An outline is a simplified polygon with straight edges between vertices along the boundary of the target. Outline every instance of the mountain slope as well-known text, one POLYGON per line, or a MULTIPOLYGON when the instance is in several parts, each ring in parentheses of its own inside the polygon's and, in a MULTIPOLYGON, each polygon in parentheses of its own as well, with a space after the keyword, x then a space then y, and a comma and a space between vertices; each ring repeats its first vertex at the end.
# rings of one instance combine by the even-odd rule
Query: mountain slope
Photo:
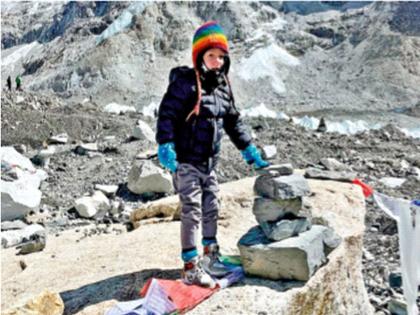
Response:
POLYGON ((196 27, 206 20, 216 19, 223 25, 230 40, 232 63, 231 79, 239 107, 255 106, 262 102, 273 108, 294 112, 324 109, 347 110, 386 110, 398 107, 413 107, 420 98, 420 33, 417 15, 420 4, 415 2, 389 3, 374 3, 349 9, 345 5, 328 7, 341 9, 310 13, 288 9, 289 4, 250 2, 193 2, 189 3, 169 2, 148 3, 143 10, 135 12, 131 3, 71 2, 58 4, 40 3, 31 8, 27 4, 7 3, 2 10, 2 76, 23 74, 24 87, 37 91, 55 92, 74 104, 90 96, 101 106, 114 102, 136 105, 139 109, 152 101, 159 102, 166 88, 170 67, 191 63, 191 38, 196 27), (114 35, 98 43, 98 36, 108 28, 117 28, 125 16, 127 28, 121 27, 114 35))

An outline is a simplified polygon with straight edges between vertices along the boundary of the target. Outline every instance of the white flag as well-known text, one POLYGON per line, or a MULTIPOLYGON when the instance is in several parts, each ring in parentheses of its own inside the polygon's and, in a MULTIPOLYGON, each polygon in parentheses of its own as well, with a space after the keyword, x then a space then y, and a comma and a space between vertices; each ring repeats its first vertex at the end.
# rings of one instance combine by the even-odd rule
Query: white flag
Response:
POLYGON ((416 299, 418 295, 418 287, 420 284, 420 207, 413 202, 404 199, 394 198, 388 196, 374 191, 373 197, 375 201, 380 208, 391 217, 397 221, 399 239, 400 259, 402 274, 403 291, 407 304, 407 310, 409 315, 418 315, 419 311, 416 304, 416 299), (412 209, 414 213, 414 219, 411 214, 412 209))

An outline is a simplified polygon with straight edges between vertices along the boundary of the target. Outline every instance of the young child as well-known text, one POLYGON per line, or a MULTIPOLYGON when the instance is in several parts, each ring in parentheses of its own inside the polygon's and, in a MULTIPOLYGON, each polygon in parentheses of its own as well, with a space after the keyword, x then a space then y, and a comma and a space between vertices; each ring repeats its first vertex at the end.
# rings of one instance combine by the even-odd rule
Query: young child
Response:
POLYGON ((224 129, 236 147, 240 150, 246 162, 257 168, 265 167, 269 164, 262 159, 259 151, 251 142, 251 137, 246 131, 235 106, 231 88, 228 78, 228 73, 230 64, 228 42, 222 28, 214 21, 210 21, 198 28, 194 34, 192 51, 193 69, 186 67, 173 68, 170 73, 170 83, 159 107, 156 139, 159 145, 158 156, 160 163, 172 172, 176 191, 179 195, 182 207, 181 214, 181 232, 182 258, 184 262, 183 281, 189 284, 195 284, 206 287, 214 287, 216 282, 208 275, 219 276, 226 274, 226 270, 218 259, 220 255, 216 237, 219 203, 217 198, 218 184, 215 170, 220 152, 221 141, 224 129), (200 222, 202 226, 202 244, 204 248, 204 255, 201 262, 199 258, 196 243, 197 234, 200 222))

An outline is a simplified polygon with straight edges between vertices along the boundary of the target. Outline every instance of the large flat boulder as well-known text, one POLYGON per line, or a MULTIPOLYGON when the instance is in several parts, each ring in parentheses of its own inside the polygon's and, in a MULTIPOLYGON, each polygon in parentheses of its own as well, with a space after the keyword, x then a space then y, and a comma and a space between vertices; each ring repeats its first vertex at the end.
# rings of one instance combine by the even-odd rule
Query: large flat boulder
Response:
MULTIPOLYGON (((1 308, 7 309, 43 292, 45 288, 60 293, 69 314, 105 314, 113 302, 136 299, 140 289, 150 277, 179 278, 182 262, 180 255, 179 221, 144 225, 128 233, 95 235, 80 241, 81 234, 74 231, 63 232, 60 237, 51 237, 42 252, 25 256, 26 269, 22 272, 19 266, 20 256, 16 256, 14 248, 2 249, 2 265, 1 308)), ((313 217, 333 228, 343 241, 328 255, 328 261, 305 283, 290 281, 273 281, 255 277, 246 278, 243 283, 216 293, 188 313, 192 315, 215 313, 220 314, 261 314, 274 315, 320 314, 327 315, 348 314, 369 315, 373 314, 362 277, 362 254, 365 208, 363 193, 358 186, 331 181, 307 180, 313 194, 307 197, 313 217)), ((223 254, 239 255, 237 242, 249 229, 257 224, 252 212, 254 177, 220 185, 223 220, 219 221, 218 236, 223 254)), ((177 196, 160 199, 161 204, 167 202, 176 202, 177 196)))

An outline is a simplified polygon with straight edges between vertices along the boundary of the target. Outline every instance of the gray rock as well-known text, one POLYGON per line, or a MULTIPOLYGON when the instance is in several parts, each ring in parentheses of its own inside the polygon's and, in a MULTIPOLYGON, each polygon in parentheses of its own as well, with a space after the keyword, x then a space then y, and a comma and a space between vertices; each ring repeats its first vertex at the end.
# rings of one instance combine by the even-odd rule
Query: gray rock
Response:
POLYGON ((96 143, 82 143, 84 144, 77 145, 74 150, 75 153, 81 155, 85 155, 89 152, 91 151, 96 152, 100 149, 98 149, 98 144, 96 143))
POLYGON ((118 215, 122 210, 123 212, 124 207, 123 203, 119 201, 113 201, 112 203, 111 201, 111 206, 110 213, 113 215, 118 215))
POLYGON ((95 187, 95 189, 100 191, 104 193, 107 197, 114 197, 116 194, 118 190, 118 185, 106 185, 96 184, 95 187))
POLYGON ((48 145, 48 147, 43 149, 39 150, 37 154, 32 157, 31 160, 34 164, 44 167, 48 167, 50 161, 50 157, 69 152, 73 149, 71 145, 63 144, 60 145, 48 145))
POLYGON ((323 238, 324 246, 324 251, 326 255, 328 255, 337 247, 341 244, 342 240, 342 238, 334 232, 334 230, 328 227, 326 231, 324 231, 324 240, 323 238))
POLYGON ((28 150, 26 145, 22 144, 16 144, 18 145, 14 145, 15 150, 20 153, 23 154, 27 153, 28 150))
POLYGON ((1 231, 14 230, 19 230, 24 228, 28 225, 23 222, 24 221, 19 220, 15 220, 13 221, 9 221, 1 222, 1 231))
POLYGON ((321 170, 314 168, 310 168, 305 171, 305 175, 303 175, 307 178, 321 179, 328 180, 332 180, 346 182, 350 182, 357 177, 355 173, 340 171, 342 172, 330 171, 321 170))
POLYGON ((157 157, 157 149, 153 149, 143 152, 139 153, 136 157, 136 159, 144 160, 145 159, 149 159, 155 157, 157 157))
POLYGON ((133 139, 147 140, 153 143, 155 143, 155 134, 148 124, 142 120, 138 120, 132 134, 133 139))
POLYGON ((102 153, 98 152, 91 151, 87 151, 86 155, 90 158, 92 159, 93 158, 100 158, 104 155, 102 153))
POLYGON ((256 179, 254 186, 254 190, 256 194, 263 197, 270 198, 275 200, 284 199, 292 199, 300 197, 310 195, 310 189, 307 181, 302 175, 298 174, 293 174, 288 176, 271 177, 266 175, 260 176, 256 179))
POLYGON ((152 162, 148 160, 144 160, 140 161, 136 161, 130 171, 128 177, 128 184, 127 186, 130 191, 137 194, 150 193, 154 193, 158 192, 167 193, 171 192, 173 189, 172 183, 172 179, 171 175, 165 172, 160 168, 158 167, 152 162))
MULTIPOLYGON (((116 138, 109 138, 107 139, 103 139, 103 141, 99 142, 98 145, 98 150, 101 152, 106 154, 111 153, 119 153, 120 149, 120 145, 121 145, 118 139, 116 138)), ((95 152, 91 152, 89 153, 93 153, 95 152)))
POLYGON ((44 156, 42 156, 38 154, 36 154, 31 158, 31 162, 35 165, 40 166, 46 168, 48 168, 50 161, 50 157, 44 156))
POLYGON ((392 298, 388 303, 388 310, 394 315, 407 315, 407 306, 405 302, 399 299, 392 298))
POLYGON ((132 211, 129 211, 125 210, 123 211, 122 211, 119 217, 120 221, 120 222, 125 223, 129 223, 131 220, 131 215, 132 211))
POLYGON ((408 170, 410 168, 410 164, 409 162, 405 160, 401 160, 400 165, 401 170, 408 170))
POLYGON ((18 173, 18 169, 11 164, 5 161, 2 161, 1 164, 1 180, 4 181, 11 182, 16 180, 19 178, 18 173))
POLYGON ((327 170, 332 171, 348 171, 349 169, 349 167, 344 164, 333 158, 323 158, 320 160, 320 164, 324 166, 327 170))
POLYGON ((48 158, 56 154, 57 154, 58 150, 57 151, 57 146, 51 145, 44 149, 42 149, 38 152, 37 156, 43 158, 48 158))
POLYGON ((256 170, 259 175, 267 175, 275 177, 285 175, 289 175, 293 174, 293 166, 289 163, 285 164, 281 164, 271 165, 265 168, 256 170))
POLYGON ((8 221, 21 218, 32 210, 36 211, 39 207, 42 193, 39 189, 42 180, 47 179, 47 172, 35 169, 30 160, 16 151, 13 147, 1 147, 2 180, 1 181, 1 221, 8 221), (10 175, 8 178, 4 177, 3 172, 10 175))
POLYGON ((287 219, 283 219, 279 221, 274 223, 266 222, 261 223, 260 225, 267 238, 273 241, 280 241, 287 238, 296 236, 310 229, 311 227, 311 222, 306 218, 296 218, 291 220, 287 219))
POLYGON ((97 213, 102 212, 107 212, 110 208, 110 204, 108 198, 100 191, 95 191, 93 195, 80 198, 75 201, 75 208, 81 217, 90 218, 94 217, 97 213))
POLYGON ((307 281, 326 260, 326 254, 324 246, 324 240, 328 232, 329 228, 315 224, 310 230, 302 233, 298 237, 293 237, 277 242, 272 242, 267 238, 262 230, 259 226, 255 227, 250 230, 239 240, 238 244, 244 269, 247 274, 258 276, 275 280, 284 279, 291 279, 303 281, 307 281))
POLYGON ((400 288, 402 285, 402 279, 401 272, 399 271, 394 271, 389 274, 389 283, 392 288, 400 288))
POLYGON ((368 249, 363 248, 363 257, 368 261, 373 261, 375 259, 374 255, 367 250, 368 249))
POLYGON ((277 221, 283 218, 287 214, 293 214, 296 216, 298 216, 303 204, 301 197, 291 199, 283 200, 275 200, 261 197, 257 197, 254 201, 253 206, 253 213, 260 224, 267 221, 277 221))
POLYGON ((41 251, 45 248, 46 244, 46 240, 45 236, 40 236, 35 239, 28 242, 23 243, 23 244, 18 246, 19 251, 18 254, 21 255, 27 254, 35 252, 41 251))
POLYGON ((276 155, 277 154, 277 150, 275 145, 267 145, 269 146, 264 146, 262 149, 262 154, 263 158, 269 160, 269 159, 273 159, 276 155))
POLYGON ((3 248, 14 246, 26 241, 29 241, 41 238, 45 238, 46 234, 45 230, 42 226, 37 224, 33 224, 19 230, 13 230, 5 231, 1 233, 1 242, 3 248))
POLYGON ((55 136, 50 137, 48 141, 49 143, 54 144, 66 144, 68 141, 68 137, 67 133, 63 133, 55 136))

